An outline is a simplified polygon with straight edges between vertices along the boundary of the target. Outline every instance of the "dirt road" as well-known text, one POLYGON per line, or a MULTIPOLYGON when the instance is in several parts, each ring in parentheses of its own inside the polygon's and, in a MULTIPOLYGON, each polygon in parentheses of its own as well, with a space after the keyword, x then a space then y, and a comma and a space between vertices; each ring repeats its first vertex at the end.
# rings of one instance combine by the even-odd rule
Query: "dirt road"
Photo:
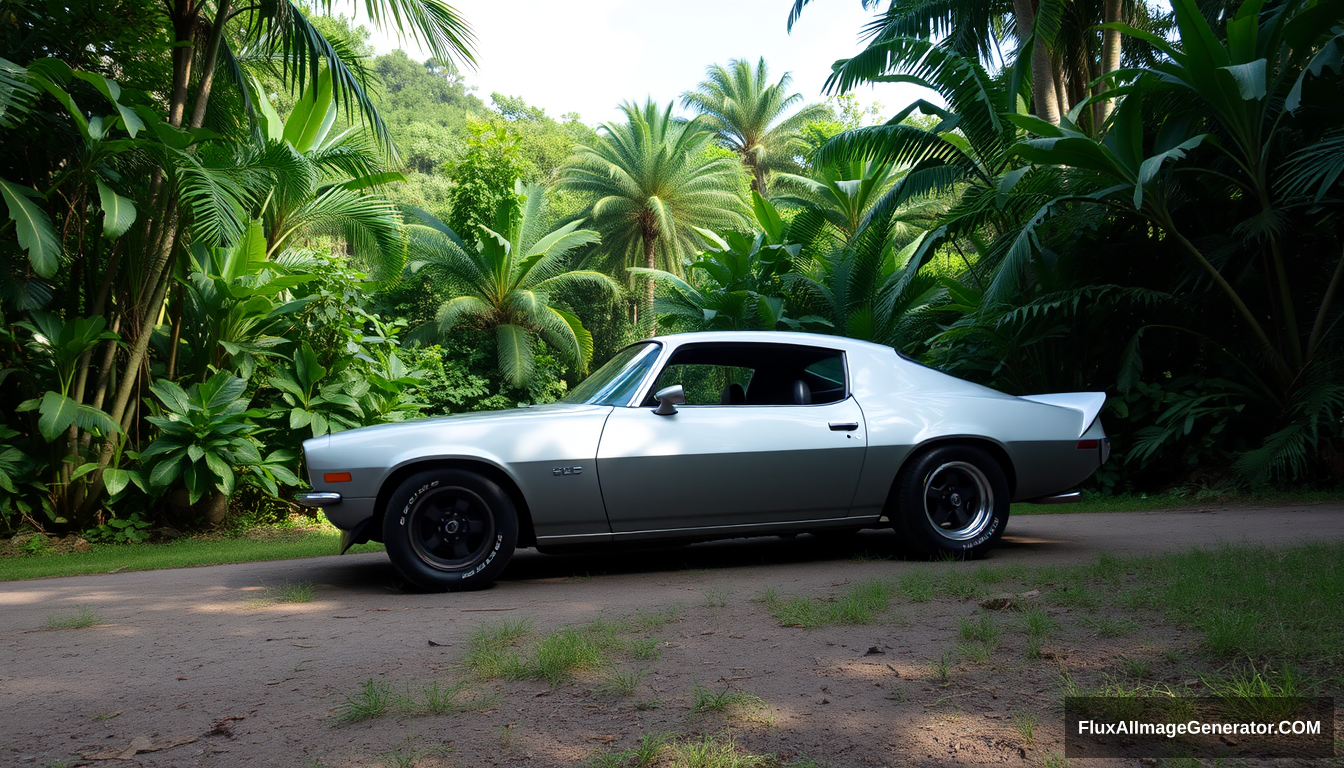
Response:
MULTIPOLYGON (((978 564, 901 561, 891 532, 871 532, 825 547, 810 537, 724 542, 665 550, 552 557, 522 551, 493 590, 447 595, 404 594, 382 554, 0 583, 0 765, 101 764, 96 758, 126 756, 107 765, 410 765, 578 765, 600 751, 630 747, 652 732, 731 737, 740 749, 778 757, 782 764, 806 756, 832 766, 1000 762, 1031 766, 1056 749, 1050 727, 1059 664, 1024 661, 1007 634, 991 662, 952 669, 965 682, 954 694, 930 681, 961 620, 979 610, 975 602, 941 599, 915 605, 899 601, 875 624, 804 629, 781 626, 755 598, 766 589, 785 595, 826 596, 865 580, 984 567, 978 564), (659 610, 665 618, 622 629, 643 658, 617 654, 609 666, 553 688, 544 681, 479 681, 462 668, 468 636, 483 623, 528 618, 536 631, 659 610), (340 705, 369 681, 414 696, 427 681, 464 681, 462 710, 433 715, 398 714, 337 726, 340 705), (260 605, 267 587, 303 582, 316 585, 310 603, 260 605), (743 694, 723 712, 693 712, 696 687, 743 694), (98 615, 98 626, 46 631, 47 619, 82 607, 98 615), (645 669, 629 696, 602 695, 616 669, 635 675, 645 669), (1021 715, 1034 711, 1042 722, 1035 739, 1022 736, 1021 715)), ((1204 511, 1020 516, 1011 520, 1004 543, 985 565, 1088 563, 1100 553, 1148 554, 1235 541, 1281 546, 1302 541, 1344 538, 1344 503, 1276 508, 1216 508, 1204 511)), ((1057 658, 1098 665, 1127 647, 1188 649, 1199 640, 1150 616, 1132 638, 1099 638, 1061 618, 1057 658)))

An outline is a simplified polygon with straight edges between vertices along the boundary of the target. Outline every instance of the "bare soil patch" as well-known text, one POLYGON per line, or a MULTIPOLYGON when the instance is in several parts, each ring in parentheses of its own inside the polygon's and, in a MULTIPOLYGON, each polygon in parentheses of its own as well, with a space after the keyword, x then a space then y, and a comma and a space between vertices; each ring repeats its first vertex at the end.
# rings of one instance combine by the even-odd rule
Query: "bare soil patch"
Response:
POLYGON ((1063 750, 1058 702, 1071 685, 1096 689, 1109 683, 1197 688, 1211 667, 1197 651, 1203 634, 1053 576, 1035 566, 1095 561, 1100 552, 1152 553, 1228 541, 1276 545, 1344 537, 1344 506, 1014 518, 1005 547, 982 563, 901 561, 893 534, 874 531, 831 546, 810 538, 729 542, 644 552, 616 551, 559 557, 522 552, 496 588, 476 593, 429 595, 403 591, 382 554, 18 582, 1 585, 0 763, 88 765, 582 765, 639 745, 643 737, 667 733, 684 743, 732 743, 736 755, 763 755, 768 765, 893 766, 969 764, 1050 765, 1063 750), (469 663, 476 633, 512 621, 527 628, 509 641, 518 661, 489 673, 469 663), (97 613, 97 625, 51 631, 47 620, 81 609, 97 613), (306 602, 266 601, 311 584, 306 602), (564 652, 581 662, 559 676, 537 671, 564 668, 564 652), (349 717, 350 706, 371 703, 371 717, 349 717), (820 608, 780 613, 789 600, 820 608), (540 642, 567 632, 550 646, 543 659, 540 642))

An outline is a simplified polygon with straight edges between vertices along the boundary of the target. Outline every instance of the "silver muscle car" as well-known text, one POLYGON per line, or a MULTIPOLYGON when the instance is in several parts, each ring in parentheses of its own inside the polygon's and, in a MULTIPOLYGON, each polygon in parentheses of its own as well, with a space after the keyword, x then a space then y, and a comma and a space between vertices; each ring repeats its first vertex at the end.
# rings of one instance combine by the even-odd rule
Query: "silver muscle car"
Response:
POLYGON ((518 546, 550 551, 603 542, 690 540, 801 533, 836 533, 892 525, 914 551, 970 558, 984 555, 1002 536, 1012 500, 1047 503, 1077 500, 1074 488, 1107 460, 1110 446, 1098 417, 1106 396, 1098 392, 1015 397, 954 378, 908 360, 889 347, 837 337, 785 332, 722 332, 673 335, 641 341, 623 349, 558 403, 489 413, 474 413, 362 428, 309 440, 303 443, 312 489, 298 500, 320 508, 343 533, 342 553, 354 542, 382 541, 396 569, 412 584, 433 591, 483 587, 500 575, 518 546))

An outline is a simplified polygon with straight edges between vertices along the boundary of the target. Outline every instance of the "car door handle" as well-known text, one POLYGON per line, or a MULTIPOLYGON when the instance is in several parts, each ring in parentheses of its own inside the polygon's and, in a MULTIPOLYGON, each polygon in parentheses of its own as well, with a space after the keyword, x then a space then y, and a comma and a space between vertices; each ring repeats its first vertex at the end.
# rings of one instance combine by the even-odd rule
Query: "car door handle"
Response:
POLYGON ((830 422, 829 425, 830 430, 835 431, 856 431, 859 426, 858 422, 830 422))

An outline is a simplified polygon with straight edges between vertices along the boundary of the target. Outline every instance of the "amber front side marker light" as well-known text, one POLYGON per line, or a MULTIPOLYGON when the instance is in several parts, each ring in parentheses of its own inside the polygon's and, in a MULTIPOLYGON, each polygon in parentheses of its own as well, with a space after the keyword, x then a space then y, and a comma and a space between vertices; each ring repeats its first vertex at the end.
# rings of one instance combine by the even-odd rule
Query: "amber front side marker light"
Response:
POLYGON ((351 482, 352 477, 350 472, 336 472, 334 473, 324 473, 323 478, 324 482, 331 483, 351 482))

